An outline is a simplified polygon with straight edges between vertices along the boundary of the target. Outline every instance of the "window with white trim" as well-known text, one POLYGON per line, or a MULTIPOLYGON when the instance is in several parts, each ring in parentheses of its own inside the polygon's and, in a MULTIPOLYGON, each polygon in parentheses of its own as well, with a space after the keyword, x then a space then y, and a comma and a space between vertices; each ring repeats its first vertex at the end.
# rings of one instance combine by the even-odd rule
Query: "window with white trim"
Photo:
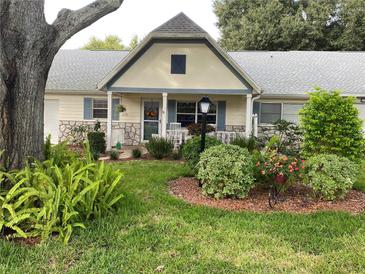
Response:
MULTIPOLYGON (((197 102, 177 101, 177 106, 176 121, 181 124, 182 127, 186 127, 190 124, 197 123, 201 123, 202 119, 202 114, 200 110, 197 102)), ((218 105, 214 104, 210 106, 209 112, 207 115, 207 123, 211 125, 216 126, 217 122, 217 106, 218 105)))
POLYGON ((107 118, 107 114, 108 110, 107 100, 101 99, 93 99, 93 118, 96 119, 105 119, 107 118))
POLYGON ((287 103, 260 103, 259 111, 258 116, 259 114, 259 123, 262 124, 272 124, 279 120, 285 120, 298 124, 299 122, 299 112, 300 110, 303 106, 303 104, 287 103))

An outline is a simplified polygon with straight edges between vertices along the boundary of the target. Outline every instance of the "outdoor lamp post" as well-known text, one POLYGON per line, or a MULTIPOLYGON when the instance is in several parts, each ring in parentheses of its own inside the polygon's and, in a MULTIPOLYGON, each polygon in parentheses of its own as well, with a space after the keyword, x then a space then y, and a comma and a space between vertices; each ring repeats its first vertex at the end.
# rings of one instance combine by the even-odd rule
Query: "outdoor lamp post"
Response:
POLYGON ((205 148, 205 142, 206 130, 207 114, 209 111, 210 106, 212 103, 208 97, 206 96, 204 96, 198 103, 201 111, 202 113, 202 118, 201 137, 201 152, 203 152, 205 148))

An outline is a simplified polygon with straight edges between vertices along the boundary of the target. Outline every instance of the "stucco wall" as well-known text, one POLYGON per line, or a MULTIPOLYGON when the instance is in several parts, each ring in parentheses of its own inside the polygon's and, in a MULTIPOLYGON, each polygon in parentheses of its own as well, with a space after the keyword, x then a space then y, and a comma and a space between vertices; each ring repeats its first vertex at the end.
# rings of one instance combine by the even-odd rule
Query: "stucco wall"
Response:
POLYGON ((167 44, 155 43, 111 86, 114 87, 134 87, 157 88, 175 88, 198 89, 247 89, 244 85, 219 59, 205 44, 167 44), (186 54, 186 74, 182 75, 175 74, 171 74, 171 54, 186 54))

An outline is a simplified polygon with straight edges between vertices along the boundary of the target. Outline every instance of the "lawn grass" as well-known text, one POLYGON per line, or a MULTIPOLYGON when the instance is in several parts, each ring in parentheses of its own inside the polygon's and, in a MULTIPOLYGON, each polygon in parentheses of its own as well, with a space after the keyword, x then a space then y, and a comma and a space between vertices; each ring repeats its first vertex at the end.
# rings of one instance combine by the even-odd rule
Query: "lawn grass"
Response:
POLYGON ((153 273, 158 268, 165 273, 236 273, 240 272, 271 273, 347 273, 365 273, 365 214, 354 216, 344 213, 321 213, 306 215, 279 213, 258 214, 245 212, 241 213, 226 212, 222 210, 203 207, 192 206, 169 195, 166 182, 170 179, 186 175, 190 172, 183 165, 169 162, 142 161, 125 163, 118 166, 126 171, 124 187, 126 195, 117 213, 92 224, 87 229, 74 235, 68 247, 55 240, 33 247, 26 247, 0 240, 0 273, 134 273, 153 273))

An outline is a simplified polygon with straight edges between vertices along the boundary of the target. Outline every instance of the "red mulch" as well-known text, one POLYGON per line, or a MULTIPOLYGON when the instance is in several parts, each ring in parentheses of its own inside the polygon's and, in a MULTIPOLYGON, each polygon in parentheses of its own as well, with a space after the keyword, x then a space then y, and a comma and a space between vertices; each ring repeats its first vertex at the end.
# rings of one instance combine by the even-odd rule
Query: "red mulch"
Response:
POLYGON ((242 199, 228 199, 218 200, 204 196, 198 184, 198 180, 194 178, 180 178, 169 183, 170 191, 173 195, 190 203, 199 205, 203 205, 233 211, 249 211, 258 212, 279 211, 295 213, 312 213, 318 211, 341 211, 348 212, 352 214, 357 214, 365 212, 365 193, 353 190, 352 189, 343 200, 333 201, 327 201, 319 200, 313 196, 309 188, 299 184, 294 186, 284 193, 280 194, 279 202, 275 205, 274 209, 271 209, 268 202, 268 189, 257 187, 252 190, 246 198, 242 199))

